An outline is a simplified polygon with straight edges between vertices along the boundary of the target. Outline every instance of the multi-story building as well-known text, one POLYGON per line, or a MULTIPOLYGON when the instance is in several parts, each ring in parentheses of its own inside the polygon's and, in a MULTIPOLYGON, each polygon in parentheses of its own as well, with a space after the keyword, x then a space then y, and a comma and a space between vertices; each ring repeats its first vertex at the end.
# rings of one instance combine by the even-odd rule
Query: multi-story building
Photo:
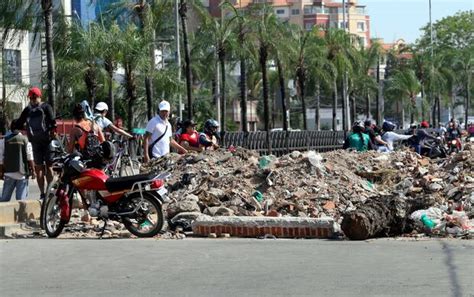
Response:
MULTIPOLYGON (((344 28, 344 18, 342 1, 328 0, 236 0, 231 1, 237 9, 245 9, 252 5, 266 3, 272 5, 275 13, 279 18, 298 25, 307 30, 311 30, 316 26, 320 27, 323 32, 328 28, 344 28)), ((345 26, 348 32, 359 36, 361 44, 368 47, 370 43, 370 18, 366 11, 366 6, 359 4, 357 0, 345 0, 346 7, 345 11, 346 22, 345 26)), ((207 6, 212 15, 216 16, 220 16, 220 6, 221 0, 207 0, 202 3, 207 6)))

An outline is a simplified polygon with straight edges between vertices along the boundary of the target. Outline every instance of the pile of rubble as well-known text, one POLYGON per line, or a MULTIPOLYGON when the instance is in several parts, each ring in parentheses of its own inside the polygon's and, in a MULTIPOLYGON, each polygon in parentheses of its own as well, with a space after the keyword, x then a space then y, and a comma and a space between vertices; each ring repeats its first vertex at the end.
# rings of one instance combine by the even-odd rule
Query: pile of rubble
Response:
POLYGON ((272 156, 260 156, 255 152, 240 148, 230 151, 215 151, 183 156, 173 154, 143 168, 144 171, 154 171, 169 170, 172 174, 168 187, 172 201, 166 211, 169 222, 187 228, 192 220, 202 213, 212 216, 268 216, 331 217, 340 223, 345 213, 357 210, 358 206, 378 197, 396 194, 412 199, 428 199, 436 211, 426 210, 423 226, 419 211, 411 217, 421 233, 427 231, 442 234, 464 235, 473 229, 474 225, 472 207, 474 203, 474 148, 467 146, 464 151, 447 159, 429 160, 409 151, 400 151, 389 154, 381 154, 374 152, 359 153, 339 150, 321 154, 311 151, 302 153, 297 151, 279 158, 272 156), (426 224, 426 216, 432 223, 426 224))

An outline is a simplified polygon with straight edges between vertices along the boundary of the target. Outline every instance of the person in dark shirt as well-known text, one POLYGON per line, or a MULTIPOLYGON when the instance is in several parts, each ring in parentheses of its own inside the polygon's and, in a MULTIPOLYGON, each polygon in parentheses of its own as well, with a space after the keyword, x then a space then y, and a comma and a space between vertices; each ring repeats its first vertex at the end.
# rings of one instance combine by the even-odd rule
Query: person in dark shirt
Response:
POLYGON ((26 124, 28 138, 32 145, 36 176, 41 195, 40 194, 40 199, 44 199, 45 195, 45 179, 48 184, 50 184, 53 178, 52 163, 49 156, 49 143, 56 133, 56 123, 52 107, 47 103, 41 101, 41 90, 36 87, 32 87, 27 94, 30 101, 29 105, 24 109, 16 123, 16 128, 20 130, 23 129, 26 124))
POLYGON ((377 132, 381 130, 374 124, 373 124, 371 120, 366 120, 364 123, 364 133, 365 133, 370 136, 368 137, 370 138, 369 149, 374 150, 378 150, 376 149, 380 146, 386 146, 387 144, 386 142, 381 139, 380 134, 381 133, 377 132))

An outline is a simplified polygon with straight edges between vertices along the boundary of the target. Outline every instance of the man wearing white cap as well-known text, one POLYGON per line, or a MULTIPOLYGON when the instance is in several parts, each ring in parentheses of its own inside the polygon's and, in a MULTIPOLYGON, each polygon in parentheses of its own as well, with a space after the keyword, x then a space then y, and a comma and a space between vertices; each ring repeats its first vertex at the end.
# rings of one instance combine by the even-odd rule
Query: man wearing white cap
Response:
POLYGON ((108 111, 108 105, 104 102, 98 102, 95 107, 94 120, 94 121, 103 131, 105 128, 109 128, 116 133, 123 135, 129 138, 133 138, 133 136, 122 129, 121 129, 116 126, 107 118, 106 119, 106 115, 108 111))
POLYGON ((147 124, 144 142, 144 163, 148 162, 152 158, 158 158, 164 156, 170 152, 170 145, 174 148, 183 153, 187 153, 187 150, 178 144, 172 137, 172 127, 168 120, 170 108, 169 102, 165 101, 160 101, 158 115, 151 119, 147 124))

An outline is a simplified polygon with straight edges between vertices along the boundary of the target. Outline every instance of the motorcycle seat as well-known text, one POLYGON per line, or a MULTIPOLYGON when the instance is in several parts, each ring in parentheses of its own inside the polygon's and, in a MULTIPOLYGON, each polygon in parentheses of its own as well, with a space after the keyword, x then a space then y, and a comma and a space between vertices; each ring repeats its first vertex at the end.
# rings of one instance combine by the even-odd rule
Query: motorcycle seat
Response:
POLYGON ((105 185, 107 189, 109 192, 113 192, 122 190, 131 189, 134 183, 141 181, 149 180, 153 179, 156 175, 147 173, 148 174, 143 174, 131 176, 122 177, 114 178, 110 178, 106 180, 105 185))

